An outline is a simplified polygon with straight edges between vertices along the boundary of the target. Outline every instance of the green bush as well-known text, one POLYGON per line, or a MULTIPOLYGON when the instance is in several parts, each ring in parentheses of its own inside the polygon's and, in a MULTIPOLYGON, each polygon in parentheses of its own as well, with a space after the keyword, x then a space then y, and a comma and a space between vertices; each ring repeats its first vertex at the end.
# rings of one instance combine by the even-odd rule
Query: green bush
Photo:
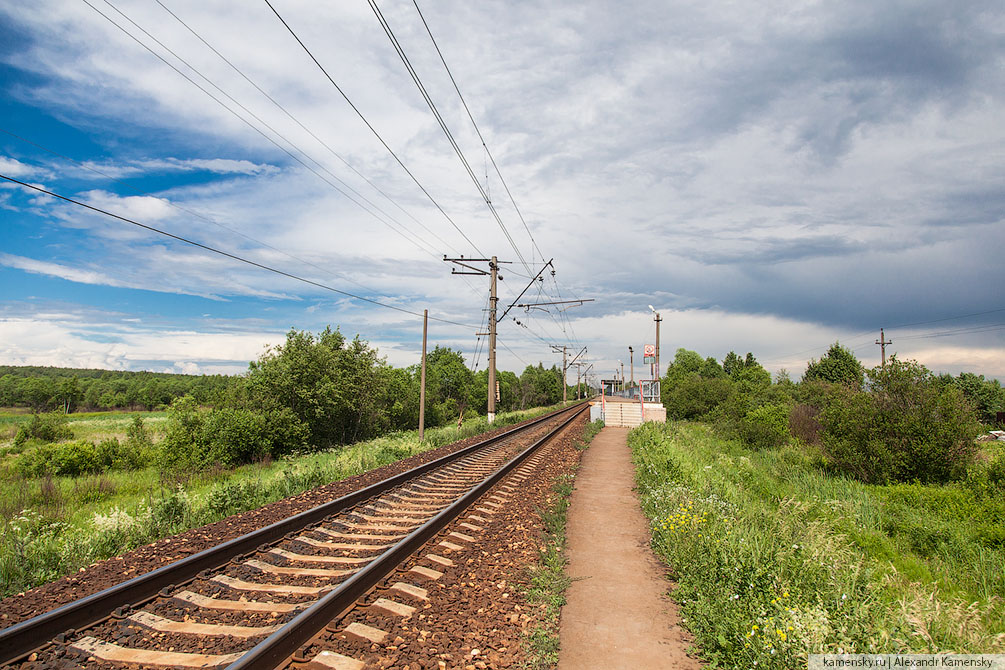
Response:
POLYGON ((786 405, 778 404, 767 404, 749 411, 741 421, 739 431, 741 439, 748 445, 757 449, 772 448, 783 445, 789 439, 789 410, 786 405))
POLYGON ((728 399, 733 392, 734 383, 729 378, 704 378, 696 373, 692 373, 677 381, 664 395, 663 401, 666 406, 668 417, 674 419, 696 419, 707 415, 728 399))
POLYGON ((16 472, 24 477, 37 477, 47 474, 52 474, 52 459, 55 449, 55 445, 47 444, 42 444, 26 450, 15 459, 13 467, 16 472))
POLYGON ((876 368, 869 372, 869 391, 861 392, 847 386, 833 388, 820 415, 824 447, 834 467, 868 483, 881 483, 916 480, 928 483, 955 481, 965 477, 969 466, 974 462, 978 449, 974 439, 980 430, 974 411, 957 387, 940 385, 924 366, 894 357, 885 368, 876 368))
POLYGON ((72 433, 66 425, 66 417, 63 413, 53 412, 45 414, 33 414, 29 422, 19 427, 14 439, 14 447, 21 447, 29 440, 33 439, 43 442, 54 442, 59 440, 72 438, 72 433))
POLYGON ((204 458, 211 462, 218 462, 228 466, 259 460, 270 452, 270 442, 268 428, 262 415, 244 409, 224 408, 209 413, 202 427, 202 441, 204 452, 204 458))
POLYGON ((103 461, 103 455, 93 442, 82 440, 57 445, 52 458, 53 474, 73 476, 88 473, 100 472, 107 468, 103 461))
POLYGON ((201 411, 189 396, 177 400, 169 410, 167 431, 159 450, 158 461, 164 467, 179 469, 196 469, 215 462, 230 466, 283 455, 306 447, 309 432, 307 426, 288 408, 256 411, 248 409, 228 407, 209 411, 201 411))
POLYGON ((84 439, 72 442, 57 444, 42 444, 26 451, 17 457, 14 464, 15 470, 24 477, 36 477, 48 474, 58 476, 73 476, 104 471, 110 466, 114 455, 114 446, 106 443, 115 441, 104 441, 100 447, 84 439))

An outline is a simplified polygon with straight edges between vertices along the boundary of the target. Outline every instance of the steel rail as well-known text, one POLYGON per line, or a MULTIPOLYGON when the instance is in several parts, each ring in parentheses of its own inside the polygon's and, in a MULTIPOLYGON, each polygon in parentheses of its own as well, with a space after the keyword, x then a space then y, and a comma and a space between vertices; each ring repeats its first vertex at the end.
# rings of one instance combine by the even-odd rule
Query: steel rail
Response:
POLYGON ((219 567, 233 559, 255 551, 259 547, 276 541, 288 534, 302 529, 396 487, 409 480, 450 463, 480 449, 538 425, 565 412, 576 410, 574 405, 551 412, 454 452, 336 499, 138 576, 40 615, 0 630, 0 666, 16 661, 45 645, 54 637, 69 630, 89 626, 109 616, 119 608, 127 608, 154 597, 162 589, 188 582, 204 571, 219 567))
POLYGON ((228 666, 225 670, 274 670, 335 618, 352 607, 356 600, 368 592, 405 560, 462 513, 469 506, 586 410, 588 406, 581 403, 566 420, 524 450, 435 516, 326 595, 228 666))

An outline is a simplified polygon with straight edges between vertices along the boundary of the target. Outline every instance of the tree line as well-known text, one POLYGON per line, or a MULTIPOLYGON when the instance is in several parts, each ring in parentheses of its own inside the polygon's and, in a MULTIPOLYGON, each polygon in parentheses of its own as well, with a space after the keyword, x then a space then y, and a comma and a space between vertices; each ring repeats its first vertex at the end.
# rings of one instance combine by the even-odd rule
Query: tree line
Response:
MULTIPOLYGON (((420 365, 394 368, 370 344, 358 337, 350 339, 330 327, 319 333, 291 330, 282 344, 268 348, 242 376, 198 376, 47 368, 4 368, 0 404, 28 406, 35 411, 56 410, 47 420, 38 419, 22 426, 17 436, 19 445, 29 447, 29 440, 44 445, 60 438, 59 423, 51 417, 78 409, 167 408, 167 431, 154 459, 165 467, 196 468, 215 462, 232 465, 304 450, 321 449, 368 439, 390 432, 417 428, 420 408, 420 365)), ((427 355, 425 425, 432 428, 487 413, 487 370, 475 372, 468 368, 460 351, 438 345, 427 355)), ((508 371, 498 371, 499 393, 497 411, 510 411, 554 404, 562 400, 563 384, 559 368, 528 365, 520 376, 508 371)), ((94 462, 123 460, 116 445, 78 445, 74 457, 94 451, 94 462)), ((26 470, 35 471, 44 459, 29 454, 24 457, 26 470)), ((141 439, 128 442, 131 464, 143 461, 131 456, 143 446, 141 439)))
POLYGON ((219 401, 235 378, 224 375, 192 375, 168 373, 120 371, 33 366, 0 366, 0 407, 25 407, 35 412, 58 411, 69 413, 76 411, 131 410, 152 410, 165 407, 178 397, 190 395, 203 404, 212 404, 219 401))

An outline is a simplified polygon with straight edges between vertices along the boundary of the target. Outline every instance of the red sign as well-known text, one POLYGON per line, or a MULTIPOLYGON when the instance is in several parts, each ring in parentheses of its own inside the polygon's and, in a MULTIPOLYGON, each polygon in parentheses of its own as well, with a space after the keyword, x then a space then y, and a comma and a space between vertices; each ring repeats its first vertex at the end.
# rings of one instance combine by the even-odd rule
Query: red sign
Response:
POLYGON ((644 347, 644 357, 655 357, 655 345, 650 344, 646 344, 644 347))

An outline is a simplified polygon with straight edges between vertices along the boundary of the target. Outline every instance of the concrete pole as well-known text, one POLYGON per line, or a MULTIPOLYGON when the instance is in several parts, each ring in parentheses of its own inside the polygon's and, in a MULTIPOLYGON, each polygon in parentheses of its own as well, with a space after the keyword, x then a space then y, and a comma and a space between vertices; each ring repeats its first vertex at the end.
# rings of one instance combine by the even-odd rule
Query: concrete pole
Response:
POLYGON ((497 305, 498 301, 497 290, 498 262, 496 256, 492 256, 490 264, 490 306, 488 319, 489 329, 489 358, 488 381, 487 420, 490 424, 494 422, 496 405, 495 399, 496 365, 496 331, 497 305))
POLYGON ((656 375, 656 379, 661 378, 660 359, 660 329, 661 317, 659 312, 656 312, 655 320, 656 322, 656 334, 655 355, 656 375))
POLYGON ((419 439, 421 443, 424 438, 424 414, 425 404, 426 370, 427 339, 428 321, 428 309, 424 309, 423 320, 422 354, 421 361, 420 386, 419 430, 419 439))
POLYGON ((566 381, 567 365, 566 363, 567 359, 567 348, 564 344, 562 349, 563 357, 562 376, 563 404, 567 403, 567 385, 566 381))

